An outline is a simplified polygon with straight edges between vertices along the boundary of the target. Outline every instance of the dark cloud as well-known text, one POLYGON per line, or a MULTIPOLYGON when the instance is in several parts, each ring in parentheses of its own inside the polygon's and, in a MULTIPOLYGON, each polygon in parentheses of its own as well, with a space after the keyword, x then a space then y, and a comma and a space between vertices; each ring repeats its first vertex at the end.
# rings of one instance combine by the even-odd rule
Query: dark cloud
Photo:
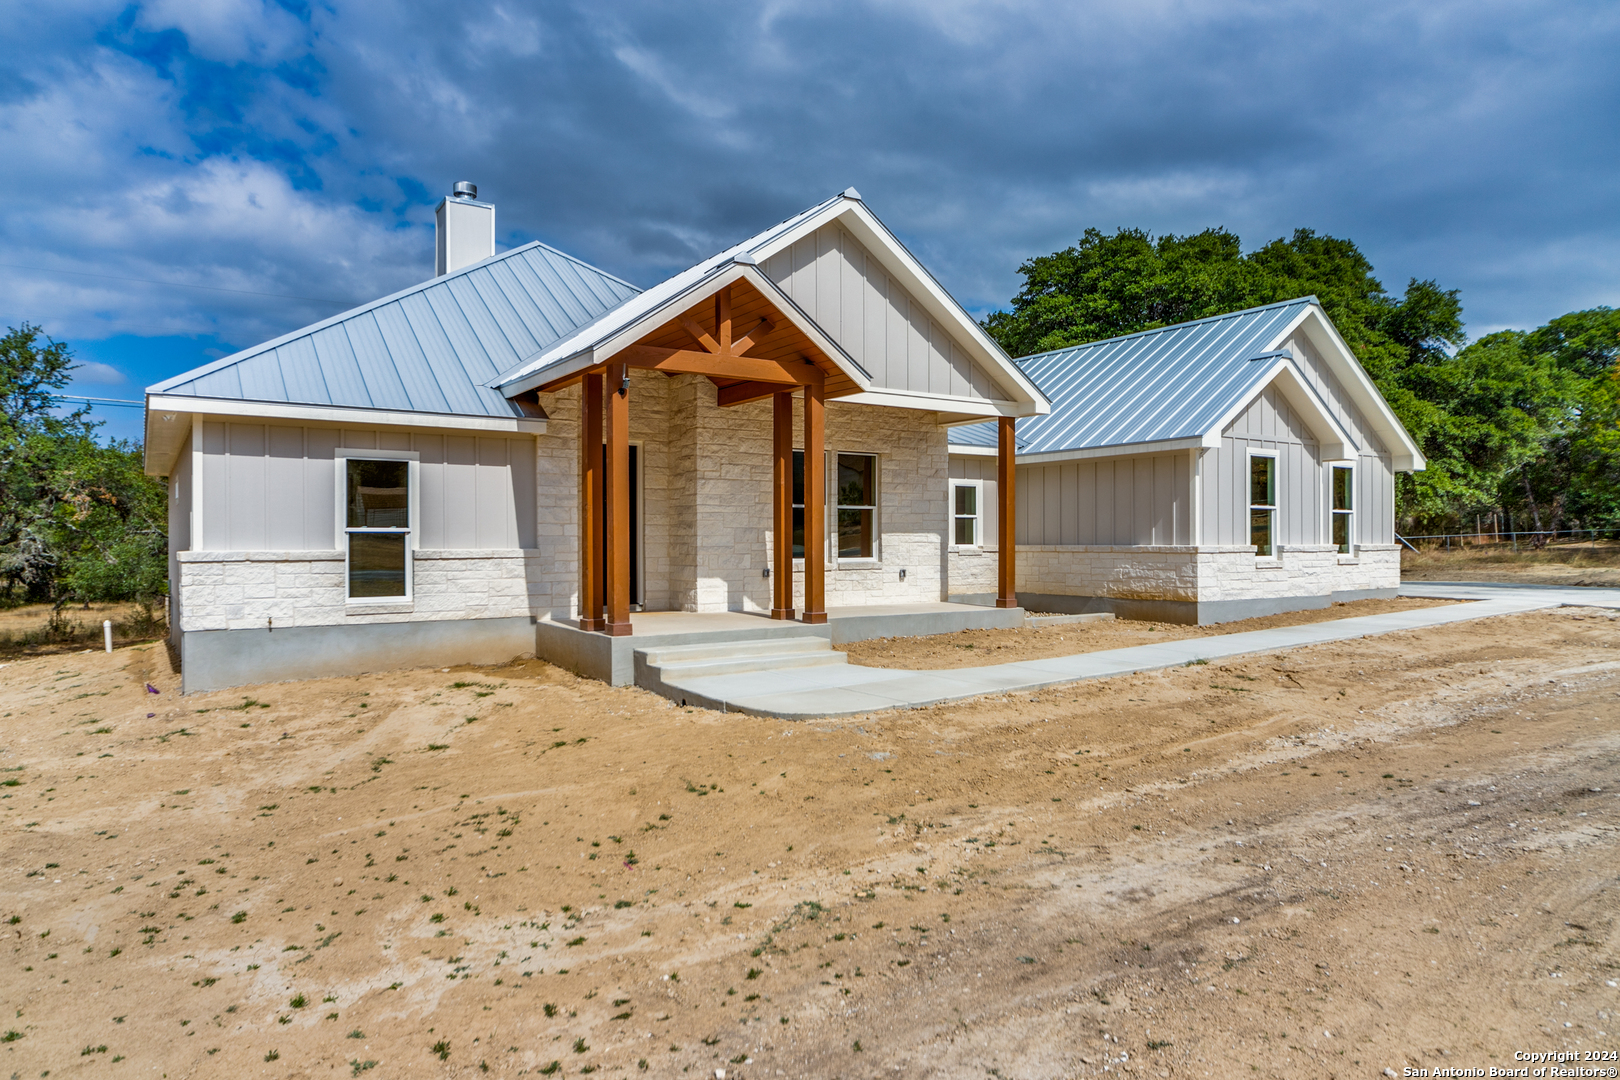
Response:
POLYGON ((1569 309, 1618 300, 1620 231, 1614 209, 1620 86, 1620 10, 1611 4, 1008 3, 435 2, 282 4, 251 0, 86 3, 18 9, 0 70, 0 176, 8 195, 0 232, 7 263, 242 290, 231 294, 0 268, 10 322, 28 318, 77 341, 127 335, 248 344, 333 312, 333 305, 246 295, 255 292, 361 302, 421 279, 431 268, 431 204, 455 179, 473 179, 497 206, 504 243, 543 238, 638 283, 647 283, 852 184, 971 310, 1006 302, 1021 260, 1068 244, 1089 225, 1179 232, 1226 225, 1255 247, 1300 225, 1356 239, 1392 288, 1417 275, 1462 289, 1471 330, 1537 323, 1569 309))

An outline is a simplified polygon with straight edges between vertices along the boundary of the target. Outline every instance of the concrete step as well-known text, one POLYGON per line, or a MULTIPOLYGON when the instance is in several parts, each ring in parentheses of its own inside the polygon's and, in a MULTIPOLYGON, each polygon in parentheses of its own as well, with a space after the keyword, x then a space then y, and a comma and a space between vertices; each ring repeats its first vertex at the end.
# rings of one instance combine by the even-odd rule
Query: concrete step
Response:
POLYGON ((713 676, 786 669, 844 665, 847 661, 847 654, 832 649, 828 638, 817 635, 804 637, 721 641, 686 645, 662 646, 636 651, 634 657, 636 685, 680 702, 713 707, 719 705, 682 688, 692 680, 713 676))
POLYGON ((820 651, 800 651, 776 654, 763 654, 725 658, 713 658, 655 665, 662 681, 681 681, 713 675, 846 664, 847 654, 824 649, 820 651))
POLYGON ((657 646, 636 651, 637 657, 650 665, 657 666, 717 659, 728 659, 761 656, 783 656, 801 653, 828 652, 832 648, 827 636, 807 635, 802 637, 738 640, 725 640, 683 645, 657 646))

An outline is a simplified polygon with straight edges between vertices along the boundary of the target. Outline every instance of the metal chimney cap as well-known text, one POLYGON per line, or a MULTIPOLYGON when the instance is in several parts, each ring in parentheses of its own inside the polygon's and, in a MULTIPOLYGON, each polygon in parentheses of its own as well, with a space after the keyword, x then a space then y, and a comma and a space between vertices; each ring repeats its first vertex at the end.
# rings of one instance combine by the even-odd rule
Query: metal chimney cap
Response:
POLYGON ((454 182, 452 194, 453 198, 476 200, 478 193, 477 184, 467 181, 454 182))

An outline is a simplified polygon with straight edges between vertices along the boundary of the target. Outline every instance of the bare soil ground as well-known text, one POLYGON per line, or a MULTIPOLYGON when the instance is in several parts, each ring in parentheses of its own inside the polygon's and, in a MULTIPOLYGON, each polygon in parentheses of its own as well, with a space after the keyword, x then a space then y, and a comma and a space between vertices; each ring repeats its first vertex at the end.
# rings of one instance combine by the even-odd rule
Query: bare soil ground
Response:
POLYGON ((1515 1051, 1618 1051, 1617 817, 1620 813, 1620 623, 1608 612, 1565 608, 915 711, 801 725, 679 708, 642 691, 609 689, 532 660, 497 668, 379 674, 180 698, 160 647, 27 659, 0 668, 0 833, 3 837, 0 1067, 13 1076, 288 1077, 612 1076, 767 1077, 1380 1076, 1386 1068, 1511 1066, 1515 1051))
POLYGON ((103 640, 103 620, 113 620, 115 644, 129 644, 161 637, 166 631, 160 606, 150 613, 132 602, 69 604, 58 612, 52 604, 30 604, 0 609, 0 657, 39 655, 82 650, 83 646, 98 644, 103 640))
POLYGON ((868 667, 932 670, 1016 662, 1187 639, 1302 625, 1346 618, 1446 605, 1455 601, 1411 598, 1393 598, 1336 603, 1327 608, 1286 613, 1200 627, 1181 624, 1119 620, 1006 630, 970 630, 927 637, 875 639, 839 646, 852 663, 868 667))
POLYGON ((1538 551, 1525 549, 1515 553, 1510 547, 1493 545, 1446 550, 1436 549, 1402 553, 1402 578, 1411 581, 1472 581, 1569 586, 1620 587, 1620 542, 1601 541, 1597 543, 1555 544, 1538 551))

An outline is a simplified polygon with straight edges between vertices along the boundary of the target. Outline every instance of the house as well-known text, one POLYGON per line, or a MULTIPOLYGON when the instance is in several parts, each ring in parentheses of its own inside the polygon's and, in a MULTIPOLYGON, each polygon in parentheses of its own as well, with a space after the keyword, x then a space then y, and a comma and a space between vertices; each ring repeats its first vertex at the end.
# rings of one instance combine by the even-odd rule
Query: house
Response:
MULTIPOLYGON (((1057 612, 1111 611, 1123 617, 1202 624, 1395 594, 1401 569, 1393 522, 1395 473, 1424 468, 1424 458, 1314 298, 1308 297, 1022 358, 1017 364, 1052 402, 1051 412, 1018 423, 1016 455, 1016 569, 1020 601, 1029 610, 1057 612)), ((949 591, 959 599, 985 601, 993 592, 994 571, 980 552, 995 553, 998 433, 992 424, 952 429, 950 467, 954 520, 949 591)))
POLYGON ((438 206, 435 278, 147 388, 146 471, 171 479, 171 625, 187 691, 281 679, 538 655, 621 685, 634 679, 637 652, 655 644, 818 635, 831 640, 1022 623, 1012 583, 1012 539, 987 607, 949 603, 948 429, 989 420, 1002 431, 1003 469, 1011 476, 1013 421, 1047 411, 1047 399, 850 189, 644 291, 540 242, 496 254, 494 208, 463 183, 438 206))

